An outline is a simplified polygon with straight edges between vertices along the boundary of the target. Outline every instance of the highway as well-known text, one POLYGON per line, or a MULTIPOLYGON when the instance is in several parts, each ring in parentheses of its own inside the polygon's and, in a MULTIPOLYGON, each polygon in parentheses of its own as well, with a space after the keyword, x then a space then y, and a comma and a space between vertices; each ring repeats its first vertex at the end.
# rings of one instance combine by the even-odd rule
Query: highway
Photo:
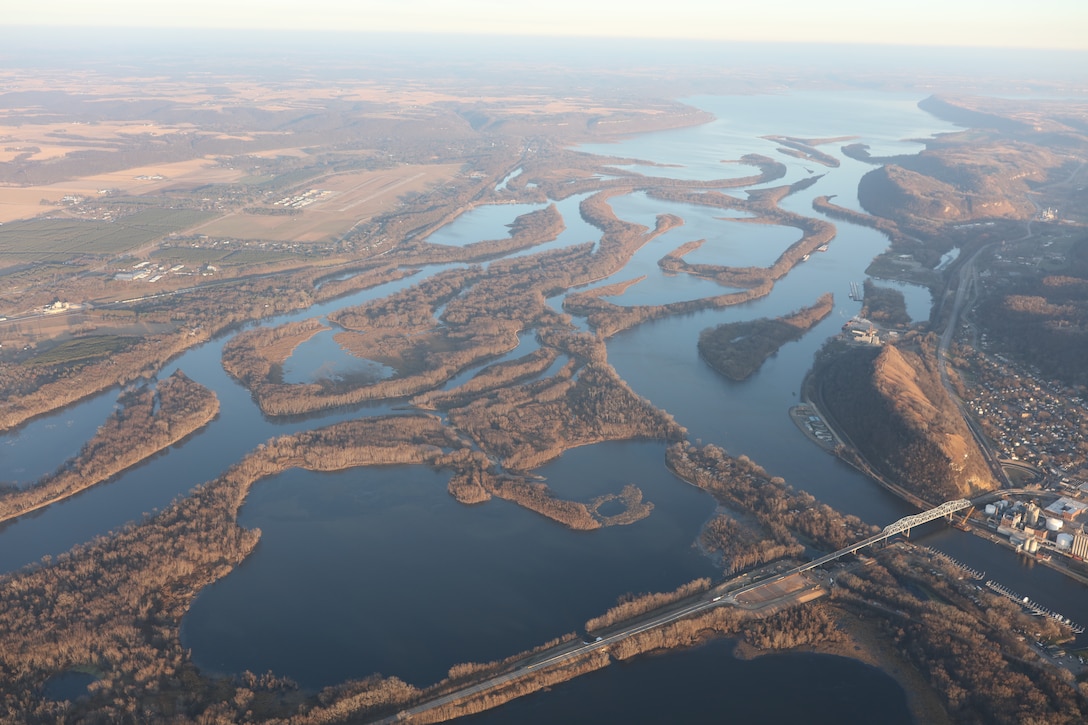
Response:
POLYGON ((972 501, 961 499, 942 504, 927 511, 903 518, 887 526, 879 533, 849 546, 773 576, 730 590, 748 576, 743 575, 712 588, 690 603, 678 607, 674 604, 668 605, 662 613, 640 621, 592 642, 573 642, 561 645, 550 651, 529 656, 512 670, 424 702, 378 721, 380 723, 397 723, 410 720, 415 715, 487 692, 544 669, 569 664, 596 651, 604 649, 625 639, 720 606, 739 606, 751 609, 768 607, 798 597, 808 589, 801 589, 762 603, 757 607, 747 606, 738 601, 738 597, 763 587, 768 587, 885 540, 894 535, 972 505, 972 501))

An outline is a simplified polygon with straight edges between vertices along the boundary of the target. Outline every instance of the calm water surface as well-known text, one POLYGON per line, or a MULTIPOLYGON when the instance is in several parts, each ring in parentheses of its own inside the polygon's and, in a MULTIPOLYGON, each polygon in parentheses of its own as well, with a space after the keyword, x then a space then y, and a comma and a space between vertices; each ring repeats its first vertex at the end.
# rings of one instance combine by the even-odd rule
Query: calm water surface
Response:
MULTIPOLYGON (((358 469, 329 475, 292 470, 256 485, 241 512, 242 525, 262 528, 262 540, 249 560, 200 595, 183 623, 183 640, 199 664, 215 672, 276 671, 313 688, 377 671, 426 685, 459 661, 494 659, 576 629, 627 591, 663 590, 712 571, 691 545, 714 506, 710 498, 665 472, 660 443, 609 443, 577 449, 539 471, 559 495, 585 500, 637 483, 655 507, 651 516, 630 526, 575 533, 504 501, 462 507, 446 494, 447 474, 420 467, 358 469)), ((881 526, 914 511, 805 439, 786 416, 817 349, 861 308, 846 295, 887 240, 876 231, 835 220, 838 232, 829 249, 797 267, 766 297, 748 304, 645 324, 608 340, 609 359, 634 390, 674 415, 693 438, 745 455, 839 509, 881 526), (714 374, 699 358, 695 346, 700 330, 724 322, 782 315, 812 303, 825 291, 835 294, 835 312, 800 340, 786 345, 746 382, 734 383, 714 374)), ((722 644, 613 668, 495 712, 495 717, 544 723, 558 712, 598 713, 587 720, 676 721, 675 702, 690 703, 688 721, 721 711, 810 722, 826 713, 841 721, 901 722, 906 708, 889 679, 847 660, 790 655, 737 663, 722 644), (844 715, 856 700, 881 690, 879 718, 844 715), (636 702, 639 693, 657 694, 667 718, 647 702, 627 708, 616 692, 636 702), (793 694, 816 682, 809 697, 778 698, 785 681, 793 694), (681 689, 693 681, 702 698, 681 689), (659 696, 666 685, 674 700, 659 696)), ((914 95, 826 92, 688 100, 718 116, 709 124, 580 149, 676 166, 644 168, 651 175, 706 179, 748 175, 749 167, 720 163, 752 152, 773 156, 788 167, 784 183, 820 175, 814 186, 783 201, 783 207, 811 216, 813 197, 834 194, 838 203, 857 209, 856 181, 870 166, 841 157, 842 140, 819 147, 843 160, 836 170, 778 154, 766 133, 818 138, 855 136, 876 154, 915 153, 923 147, 910 140, 956 129, 916 109, 914 95)), ((395 405, 357 406, 297 418, 269 420, 258 411, 247 391, 226 375, 219 360, 229 335, 179 356, 159 376, 178 368, 219 395, 223 412, 204 431, 116 479, 39 513, 0 527, 0 570, 7 571, 62 551, 168 504, 174 497, 215 476, 268 438, 362 416, 392 413, 395 405)), ((678 213, 686 223, 643 247, 628 267, 600 285, 647 275, 645 280, 614 300, 620 304, 658 303, 728 292, 714 282, 661 274, 656 261, 687 240, 708 239, 691 260, 714 264, 767 264, 796 238, 796 230, 743 224, 731 212, 657 201, 634 193, 612 201, 620 218, 651 226, 657 213, 678 213)), ((31 481, 76 452, 110 412, 118 394, 112 390, 0 438, 0 481, 31 481), (28 453, 21 442, 48 438, 42 452, 28 453)), ((942 530, 920 538, 1070 617, 1088 610, 1088 590, 1040 567, 1028 569, 1012 554, 956 531, 942 530)), ((542 205, 492 205, 463 215, 430 238, 448 245, 504 237, 515 216, 542 205)), ((261 323, 269 325, 323 315, 416 284, 421 275, 261 323)), ((556 203, 567 227, 557 240, 515 256, 599 239, 577 212, 581 196, 556 203)), ((927 316, 928 290, 905 286, 908 308, 915 320, 927 316)), ((304 348, 296 374, 313 375, 325 354, 304 348)), ((536 337, 526 330, 509 360, 537 348, 536 337)), ((460 384, 486 362, 453 381, 460 384)))
POLYGON ((835 656, 791 653, 766 656, 747 662, 732 657, 732 641, 716 641, 689 651, 641 658, 629 663, 616 664, 556 686, 547 692, 534 694, 464 720, 472 724, 511 723, 541 725, 564 721, 646 724, 727 722, 732 723, 805 723, 809 725, 840 725, 844 723, 880 723, 884 725, 910 725, 905 692, 881 671, 856 661, 835 656))
POLYGON ((256 485, 241 513, 241 524, 263 530, 259 548, 236 570, 201 593, 184 621, 183 640, 201 667, 222 672, 274 670, 312 688, 378 671, 421 683, 437 681, 455 662, 492 660, 535 645, 545 639, 578 629, 584 621, 610 607, 623 591, 665 591, 699 576, 714 576, 713 567, 691 544, 715 505, 703 492, 679 483, 664 467, 662 443, 603 443, 576 450, 541 469, 558 494, 584 497, 619 492, 626 483, 636 483, 655 506, 652 516, 635 525, 574 534, 533 513, 497 499, 470 508, 458 503, 445 492, 449 475, 420 467, 363 468, 331 475, 293 470, 256 485))

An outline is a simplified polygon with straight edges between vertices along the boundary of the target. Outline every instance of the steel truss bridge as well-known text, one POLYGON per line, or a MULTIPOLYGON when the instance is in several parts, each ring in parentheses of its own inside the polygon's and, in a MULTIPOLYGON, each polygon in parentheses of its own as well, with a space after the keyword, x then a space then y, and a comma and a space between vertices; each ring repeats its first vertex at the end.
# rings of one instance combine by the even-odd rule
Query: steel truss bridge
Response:
POLYGON ((909 533, 912 528, 952 514, 973 505, 971 501, 965 498, 946 502, 936 507, 920 513, 904 517, 884 528, 880 533, 830 554, 823 556, 797 568, 794 572, 800 572, 815 568, 848 554, 853 554, 863 548, 885 541, 892 536, 905 532, 909 533))

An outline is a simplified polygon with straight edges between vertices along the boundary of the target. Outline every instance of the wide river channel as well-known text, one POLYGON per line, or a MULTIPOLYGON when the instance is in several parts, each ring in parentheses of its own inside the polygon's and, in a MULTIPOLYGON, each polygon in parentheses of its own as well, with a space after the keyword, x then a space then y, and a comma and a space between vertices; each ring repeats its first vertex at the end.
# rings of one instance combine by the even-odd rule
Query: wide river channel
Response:
MULTIPOLYGON (((200 666, 217 673, 274 671, 312 689, 381 671, 423 686, 441 678, 454 663, 497 659, 576 629, 628 592, 661 591, 718 571, 693 545, 715 507, 711 497, 673 477, 663 466, 663 444, 625 441, 578 448, 539 470, 559 496, 586 500, 635 482, 655 508, 649 517, 632 525, 576 533, 500 499, 467 508, 446 494, 447 474, 420 467, 359 468, 329 475, 293 470, 256 484, 241 512, 241 524, 263 530, 258 548, 240 567, 199 595, 181 627, 183 640, 200 666)), ((786 415, 817 349, 861 308, 848 297, 851 282, 862 283, 869 261, 888 245, 880 233, 833 219, 839 233, 829 246, 779 281, 770 295, 750 304, 647 323, 608 341, 609 360, 633 389, 676 417, 694 439, 745 455, 839 510, 881 526, 915 511, 807 440, 786 415), (743 384, 722 379, 699 359, 695 344, 701 330, 723 322, 781 315, 812 303, 824 292, 835 293, 835 312, 803 338, 784 347, 743 384)), ((724 163, 753 152, 775 157, 789 172, 773 186, 819 175, 817 183, 782 202, 790 210, 814 217, 813 197, 833 193, 837 203, 858 209, 857 180, 871 167, 842 155, 839 141, 820 147, 842 161, 832 169, 777 153, 770 134, 812 138, 852 137, 870 145, 874 156, 919 152, 922 138, 958 129, 916 108, 920 95, 828 91, 687 99, 717 117, 704 126, 639 136, 581 150, 649 161, 629 168, 648 175, 703 179, 750 175, 752 168, 724 163)), ((842 717, 847 700, 870 721, 905 722, 903 692, 884 674, 843 658, 782 654, 747 663, 733 659, 728 646, 718 645, 615 667, 493 714, 499 720, 550 722, 564 712, 617 714, 607 703, 657 687, 657 702, 683 702, 658 718, 647 706, 629 705, 628 721, 700 721, 744 698, 767 701, 787 682, 805 681, 803 713, 782 702, 750 716, 796 721, 824 711, 842 717)), ((0 571, 11 571, 148 515, 226 468, 268 438, 356 417, 394 413, 395 406, 363 406, 301 418, 268 419, 222 367, 219 359, 228 335, 185 353, 162 369, 160 378, 178 368, 219 395, 222 413, 206 429, 114 480, 0 528, 0 571)), ((634 194, 612 200, 619 217, 651 226, 659 213, 675 213, 686 222, 642 248, 625 270, 600 284, 646 275, 647 279, 613 300, 620 304, 651 304, 721 294, 713 282, 660 273, 656 260, 693 238, 708 240, 690 261, 738 265, 769 264, 799 236, 796 230, 737 223, 729 212, 658 201, 634 194)), ((116 389, 37 420, 0 438, 0 480, 26 485, 76 453, 117 403, 116 389)), ((1044 567, 1030 567, 1014 554, 952 529, 935 527, 917 539, 954 556, 1014 590, 1067 615, 1088 610, 1088 589, 1044 567)), ((453 246, 506 235, 506 224, 539 205, 490 206, 464 214, 431 238, 453 246)), ((292 381, 361 371, 321 335, 298 349, 284 369, 292 381)), ((437 266, 408 279, 260 323, 269 325, 321 315, 413 285, 437 266)), ((577 197, 557 202, 568 229, 545 249, 597 239, 600 233, 579 218, 577 197)), ((930 295, 924 288, 900 285, 915 320, 929 317, 930 295)), ((526 354, 538 344, 525 334, 510 358, 526 354)), ((378 376, 386 372, 373 365, 361 369, 378 376)))

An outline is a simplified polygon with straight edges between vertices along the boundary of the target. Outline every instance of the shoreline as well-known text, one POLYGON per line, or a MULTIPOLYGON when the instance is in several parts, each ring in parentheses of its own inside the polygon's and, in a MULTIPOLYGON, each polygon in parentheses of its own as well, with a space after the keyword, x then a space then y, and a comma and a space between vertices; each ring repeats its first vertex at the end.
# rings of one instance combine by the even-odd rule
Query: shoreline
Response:
POLYGON ((904 659, 876 629, 877 622, 868 620, 832 603, 828 605, 838 628, 845 636, 844 641, 828 641, 780 650, 760 650, 739 639, 732 654, 739 659, 752 660, 766 656, 790 653, 807 653, 836 656, 858 661, 877 669, 895 681, 904 691, 910 713, 915 722, 933 725, 950 725, 952 721, 941 704, 938 695, 915 667, 904 659))

